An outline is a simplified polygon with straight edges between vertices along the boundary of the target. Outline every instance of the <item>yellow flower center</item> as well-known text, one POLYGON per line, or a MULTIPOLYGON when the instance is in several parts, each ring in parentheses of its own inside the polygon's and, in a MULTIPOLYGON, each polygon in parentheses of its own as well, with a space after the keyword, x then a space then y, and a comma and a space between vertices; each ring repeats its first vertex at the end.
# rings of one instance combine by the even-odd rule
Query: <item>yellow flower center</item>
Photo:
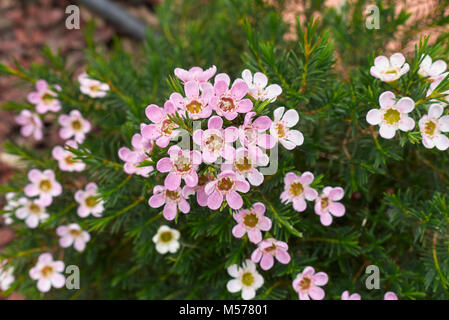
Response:
POLYGON ((51 190, 51 182, 48 180, 42 180, 39 185, 39 187, 42 191, 47 192, 51 190))
POLYGON ((74 120, 72 123, 72 128, 76 131, 78 131, 82 129, 82 125, 80 121, 78 120, 74 120))
POLYGON ((80 230, 75 229, 71 229, 69 232, 72 236, 76 237, 80 237, 82 233, 82 231, 80 230))
POLYGON ((287 129, 284 125, 283 123, 279 122, 278 121, 275 125, 275 129, 279 138, 283 138, 285 137, 287 133, 287 129))
POLYGON ((424 132, 428 135, 432 136, 434 133, 436 129, 436 125, 435 122, 428 120, 425 125, 424 132))
POLYGON ((252 165, 248 157, 242 157, 244 158, 237 159, 237 160, 235 163, 235 167, 240 171, 247 171, 251 169, 252 167, 252 165))
POLYGON ((42 268, 41 273, 44 277, 47 277, 51 275, 54 271, 53 267, 49 266, 44 266, 46 267, 42 268))
POLYGON ((297 182, 290 184, 290 193, 294 196, 298 196, 302 194, 304 190, 304 189, 301 183, 297 182))
POLYGON ((160 241, 166 243, 170 242, 173 238, 173 236, 172 232, 168 231, 164 232, 163 231, 160 235, 160 241))
POLYGON ((302 278, 304 279, 300 280, 299 285, 298 283, 299 287, 303 290, 306 290, 310 288, 311 282, 310 278, 302 278))
POLYGON ((322 198, 320 204, 321 202, 321 207, 324 209, 328 207, 329 203, 329 201, 327 197, 323 197, 325 198, 322 198))
POLYGON ((252 285, 254 281, 254 277, 252 273, 248 272, 247 272, 242 275, 242 279, 241 280, 243 285, 247 286, 251 286, 252 285))
POLYGON ((98 200, 95 196, 91 196, 87 198, 86 198, 85 202, 88 207, 95 207, 98 202, 98 200))
POLYGON ((252 213, 245 215, 244 220, 244 224, 249 227, 252 228, 256 226, 258 222, 258 218, 257 218, 256 214, 252 213))
POLYGON ((384 121, 389 124, 392 125, 396 123, 400 120, 400 112, 394 109, 390 108, 384 114, 384 121))
POLYGON ((187 103, 186 108, 189 113, 194 114, 200 113, 202 110, 202 105, 199 101, 195 100, 192 100, 188 105, 187 103))
POLYGON ((170 119, 163 120, 161 130, 165 135, 171 135, 173 131, 173 130, 176 126, 177 125, 170 120, 170 119))
POLYGON ((51 94, 47 93, 43 95, 42 98, 43 102, 46 104, 50 104, 54 99, 54 98, 51 94))
POLYGON ((40 206, 37 205, 33 203, 31 205, 30 203, 29 210, 32 214, 39 214, 41 210, 40 206))

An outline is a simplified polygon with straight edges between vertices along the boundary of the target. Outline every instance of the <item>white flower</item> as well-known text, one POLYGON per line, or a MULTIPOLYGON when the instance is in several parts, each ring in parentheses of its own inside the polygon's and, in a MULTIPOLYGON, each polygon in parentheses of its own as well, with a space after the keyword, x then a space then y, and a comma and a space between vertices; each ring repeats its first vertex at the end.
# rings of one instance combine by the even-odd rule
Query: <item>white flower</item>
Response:
POLYGON ((373 109, 368 112, 366 116, 367 122, 372 125, 380 125, 379 134, 386 139, 390 139, 394 137, 397 129, 404 131, 409 131, 413 129, 415 125, 415 121, 407 114, 414 109, 414 101, 408 97, 404 97, 395 102, 395 94, 387 90, 381 94, 379 98, 380 109, 373 109))
POLYGON ((64 270, 65 266, 63 261, 54 261, 52 255, 49 253, 44 253, 39 256, 37 264, 31 269, 29 273, 30 277, 34 280, 38 280, 37 285, 38 290, 42 292, 48 292, 52 286, 56 288, 62 288, 65 284, 65 277, 61 274, 64 270))
POLYGON ((56 181, 54 172, 49 169, 42 171, 37 169, 33 169, 28 172, 28 177, 31 183, 25 186, 24 192, 28 197, 32 197, 39 196, 39 204, 43 206, 47 206, 51 204, 53 200, 53 197, 59 196, 62 192, 62 186, 56 181))
POLYGON ((46 207, 41 205, 38 200, 29 199, 24 197, 19 199, 19 206, 15 213, 18 219, 25 220, 26 225, 30 228, 36 228, 39 224, 39 223, 44 221, 48 219, 49 215, 46 211, 46 207))
POLYGON ((97 192, 98 186, 94 183, 90 183, 86 185, 85 190, 80 190, 76 191, 75 195, 75 199, 79 204, 77 212, 79 216, 83 218, 88 216, 91 214, 95 217, 101 217, 101 214, 104 210, 104 201, 99 197, 99 193, 97 192))
POLYGON ((15 278, 13 274, 15 268, 11 267, 6 268, 6 265, 8 261, 5 259, 0 264, 0 291, 5 291, 9 289, 11 284, 14 282, 15 278))
POLYGON ((449 115, 442 116, 444 108, 439 104, 433 104, 429 107, 428 114, 423 116, 419 121, 419 127, 421 132, 422 138, 422 142, 425 147, 430 149, 436 147, 440 150, 446 150, 449 146, 449 138, 440 132, 449 132, 449 115))
POLYGON ((81 252, 85 249, 86 243, 90 240, 90 236, 88 232, 82 230, 80 226, 75 223, 73 223, 66 226, 59 226, 56 230, 57 235, 60 237, 59 243, 61 247, 66 248, 72 245, 77 251, 81 252))
POLYGON ((420 65, 420 70, 419 68, 418 74, 422 76, 423 77, 429 77, 430 81, 434 81, 441 77, 445 72, 447 68, 447 64, 443 60, 439 60, 432 62, 432 58, 430 56, 426 55, 422 61, 420 65))
POLYGON ((169 227, 165 225, 159 227, 157 234, 153 236, 152 240, 156 245, 156 250, 161 254, 166 254, 167 252, 174 253, 178 250, 180 246, 179 242, 180 234, 178 230, 169 227))
MULTIPOLYGON (((439 85, 449 73, 448 71, 437 78, 431 83, 426 95, 428 98, 439 85)), ((443 95, 447 95, 446 96, 441 98, 447 101, 449 101, 449 90, 440 93, 443 95)), ((444 103, 437 100, 433 100, 432 98, 431 102, 432 101, 439 104, 444 107, 445 105, 446 107, 447 103, 444 103)))
POLYGON ((6 204, 3 209, 5 211, 11 211, 2 215, 3 219, 3 222, 7 225, 9 225, 13 223, 13 219, 11 218, 11 214, 19 205, 18 201, 16 199, 16 193, 10 192, 8 194, 7 192, 5 196, 6 200, 6 204))
POLYGON ((58 121, 62 127, 59 132, 60 137, 65 140, 69 139, 74 137, 75 141, 79 143, 83 142, 85 138, 85 134, 91 130, 91 126, 90 122, 83 118, 81 114, 78 110, 72 110, 68 116, 64 114, 59 116, 58 121))
POLYGON ((268 79, 264 73, 256 72, 253 76, 250 70, 246 69, 242 72, 242 77, 248 86, 249 90, 249 93, 254 99, 262 101, 269 99, 273 103, 282 92, 282 88, 276 84, 272 84, 267 87, 268 79))
POLYGON ((90 96, 91 98, 95 98, 104 97, 107 93, 108 90, 109 92, 109 88, 108 84, 100 82, 100 81, 93 79, 89 78, 87 74, 85 72, 81 74, 80 74, 78 78, 78 80, 80 83, 80 91, 84 94, 90 96))
POLYGON ((20 131, 22 136, 27 137, 32 136, 36 140, 41 140, 43 136, 42 130, 43 126, 42 122, 39 116, 35 113, 33 113, 28 110, 22 110, 20 114, 15 117, 16 122, 22 127, 20 131))
POLYGON ((296 125, 299 120, 299 116, 296 110, 292 109, 287 110, 284 115, 285 107, 278 107, 274 112, 274 119, 271 125, 270 130, 270 134, 276 141, 281 143, 286 149, 291 150, 298 146, 302 145, 304 141, 303 135, 300 131, 296 130, 291 130, 290 128, 296 125))
POLYGON ((231 266, 227 269, 229 275, 234 278, 227 283, 227 288, 229 292, 234 293, 242 290, 242 299, 247 300, 254 298, 256 294, 256 290, 260 288, 264 284, 264 280, 262 276, 257 272, 256 265, 250 260, 248 259, 243 263, 242 267, 239 267, 235 264, 231 266))
POLYGON ((403 75, 409 71, 409 64, 405 62, 405 57, 400 53, 395 53, 389 58, 383 56, 379 56, 375 58, 374 62, 374 66, 371 67, 370 72, 372 76, 380 79, 385 82, 392 82, 398 79, 403 75))
MULTIPOLYGON (((60 146, 55 146, 52 151, 52 155, 54 159, 58 161, 58 165, 60 170, 70 172, 76 171, 77 172, 83 171, 85 169, 86 165, 84 162, 78 159, 74 159, 75 155, 71 151, 67 150, 60 146)), ((73 148, 77 148, 77 143, 73 140, 69 140, 64 144, 73 148)))

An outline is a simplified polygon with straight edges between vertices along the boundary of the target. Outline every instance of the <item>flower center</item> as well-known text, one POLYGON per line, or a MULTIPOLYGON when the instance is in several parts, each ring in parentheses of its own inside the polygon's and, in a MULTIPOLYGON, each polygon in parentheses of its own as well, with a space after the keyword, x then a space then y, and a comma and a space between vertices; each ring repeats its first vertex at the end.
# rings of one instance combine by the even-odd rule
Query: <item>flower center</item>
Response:
POLYGON ((186 106, 187 111, 191 114, 197 114, 201 112, 202 110, 202 105, 199 101, 195 100, 193 100, 188 104, 186 106))
POLYGON ((212 134, 206 139, 205 144, 209 149, 214 151, 221 150, 223 142, 223 141, 222 137, 216 134, 212 134))
POLYGON ((254 128, 250 127, 248 127, 244 129, 244 131, 245 137, 249 145, 250 144, 255 144, 257 140, 258 131, 254 128))
POLYGON ((234 100, 228 97, 222 97, 220 100, 218 105, 219 109, 225 112, 231 112, 235 110, 234 100))
POLYGON ((182 155, 178 157, 177 158, 174 164, 177 170, 183 172, 189 171, 191 168, 190 158, 189 158, 182 155))
POLYGON ((390 108, 384 114, 384 121, 388 124, 392 125, 396 123, 400 120, 400 112, 394 109, 390 108))
POLYGON ((311 284, 311 282, 310 278, 306 278, 308 277, 301 279, 300 281, 298 285, 299 285, 300 289, 305 290, 309 289, 311 284))
POLYGON ((277 134, 279 138, 284 138, 286 135, 288 131, 288 127, 287 129, 284 124, 280 121, 275 124, 275 129, 277 134))
POLYGON ((94 196, 88 196, 90 197, 86 198, 85 202, 87 206, 93 208, 91 207, 95 207, 98 201, 96 197, 94 196))
POLYGON ((224 177, 226 178, 221 178, 219 182, 217 184, 218 189, 222 191, 228 191, 232 188, 234 184, 233 180, 228 177, 224 177))
POLYGON ((52 273, 53 275, 54 270, 52 266, 46 266, 42 268, 41 273, 43 276, 44 277, 49 277, 52 273))
POLYGON ((74 120, 72 123, 72 127, 75 131, 79 131, 83 128, 82 127, 81 121, 77 120, 74 120))
POLYGON ((328 207, 329 203, 329 201, 327 197, 325 197, 321 199, 320 204, 321 202, 321 207, 324 209, 328 207))
POLYGON ((166 195, 169 199, 173 200, 177 200, 179 197, 179 193, 176 191, 174 191, 166 190, 166 195))
POLYGON ((98 85, 92 85, 91 87, 90 85, 90 90, 94 92, 96 92, 100 91, 100 89, 98 85))
POLYGON ((77 163, 77 159, 76 161, 73 156, 68 156, 65 158, 65 162, 70 165, 76 164, 77 163))
POLYGON ((297 182, 290 184, 290 192, 294 197, 301 195, 303 193, 304 189, 301 183, 297 182))
POLYGON ((82 233, 82 231, 77 229, 72 229, 68 232, 73 236, 76 237, 80 237, 82 233))
POLYGON ((47 192, 51 190, 51 182, 48 180, 42 180, 39 185, 39 187, 42 191, 47 192))
POLYGON ((257 225, 258 221, 256 214, 252 213, 245 215, 244 220, 245 221, 243 221, 245 225, 251 228, 253 228, 257 225))
POLYGON ((169 243, 173 238, 173 236, 172 232, 168 231, 164 232, 163 231, 160 235, 160 241, 165 243, 169 243))
POLYGON ((243 285, 247 286, 251 286, 252 285, 254 281, 254 277, 252 273, 248 272, 247 272, 242 275, 242 279, 241 280, 243 285))
POLYGON ((265 253, 270 254, 274 256, 276 252, 277 247, 276 246, 274 243, 269 247, 268 247, 263 250, 264 252, 265 253))
POLYGON ((236 168, 240 171, 247 171, 251 169, 252 167, 252 165, 250 159, 247 157, 243 157, 241 158, 236 160, 235 165, 236 168))
POLYGON ((42 98, 43 102, 46 104, 51 104, 49 103, 53 102, 54 98, 51 94, 47 93, 43 95, 42 98))
POLYGON ((41 210, 40 206, 37 205, 33 203, 31 205, 30 203, 29 210, 32 214, 37 215, 39 214, 41 210))
POLYGON ((425 125, 424 131, 427 135, 432 136, 434 135, 436 128, 436 123, 432 121, 427 121, 425 125))
POLYGON ((176 126, 175 122, 174 124, 170 119, 166 119, 162 121, 161 131, 166 135, 171 135, 173 131, 173 130, 176 126))

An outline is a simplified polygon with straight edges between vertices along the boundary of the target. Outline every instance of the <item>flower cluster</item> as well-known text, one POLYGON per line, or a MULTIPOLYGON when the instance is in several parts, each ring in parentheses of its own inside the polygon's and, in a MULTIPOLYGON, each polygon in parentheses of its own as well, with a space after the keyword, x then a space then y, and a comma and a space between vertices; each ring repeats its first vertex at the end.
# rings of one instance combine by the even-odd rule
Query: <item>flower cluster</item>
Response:
POLYGON ((5 291, 9 289, 11 284, 14 282, 15 278, 13 274, 14 270, 14 268, 10 266, 7 266, 8 260, 4 259, 6 260, 1 261, 0 264, 0 291, 5 291))

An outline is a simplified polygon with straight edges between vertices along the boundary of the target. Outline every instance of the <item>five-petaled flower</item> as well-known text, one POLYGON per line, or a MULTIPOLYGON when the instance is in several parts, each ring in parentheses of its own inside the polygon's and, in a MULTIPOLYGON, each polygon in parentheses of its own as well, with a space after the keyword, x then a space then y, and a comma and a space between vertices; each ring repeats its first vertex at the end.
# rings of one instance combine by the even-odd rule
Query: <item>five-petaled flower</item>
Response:
POLYGON ((77 143, 81 143, 84 141, 86 133, 87 133, 91 130, 91 126, 90 122, 82 117, 81 113, 77 110, 73 110, 67 115, 63 114, 59 116, 58 121, 62 127, 59 132, 60 137, 65 140, 69 139, 73 137, 77 143))
POLYGON ((170 100, 178 109, 182 111, 181 115, 182 114, 186 113, 190 119, 209 118, 212 112, 212 108, 209 104, 209 102, 214 93, 214 89, 210 83, 206 83, 200 84, 195 81, 188 81, 184 86, 186 97, 184 98, 180 93, 176 92, 170 95, 170 100), (201 88, 201 94, 199 93, 201 88))
POLYGON ((444 150, 448 149, 449 145, 449 138, 441 132, 449 132, 449 115, 442 116, 444 109, 440 104, 433 104, 429 107, 428 114, 423 116, 418 122, 420 130, 422 137, 422 142, 425 147, 430 149, 436 147, 440 150, 444 150))
POLYGON ((15 213, 18 219, 25 220, 26 225, 30 228, 36 228, 40 222, 43 222, 48 219, 49 215, 46 211, 46 207, 40 204, 36 199, 30 199, 23 197, 18 200, 19 205, 15 213))
POLYGON ((88 216, 91 214, 95 217, 101 217, 101 214, 104 210, 104 201, 100 198, 100 194, 98 192, 98 187, 95 183, 91 182, 86 185, 85 190, 79 190, 75 192, 75 200, 79 203, 78 207, 77 212, 79 216, 83 218, 88 216))
POLYGON ((264 284, 264 280, 262 276, 257 272, 256 265, 252 261, 247 259, 240 268, 236 263, 227 268, 228 274, 235 279, 233 279, 228 281, 227 288, 229 292, 234 293, 241 291, 241 295, 243 300, 249 300, 254 298, 256 294, 256 290, 260 288, 264 284))
POLYGON ((328 279, 328 275, 324 272, 320 272, 316 273, 313 267, 309 266, 304 269, 302 273, 298 274, 292 283, 293 288, 298 294, 300 300, 310 300, 310 298, 314 300, 321 300, 325 297, 325 293, 321 286, 327 285, 328 279))
POLYGON ((240 192, 245 193, 249 191, 250 187, 249 183, 244 180, 244 178, 240 177, 234 172, 230 170, 225 170, 220 173, 215 180, 208 182, 205 187, 205 192, 208 196, 207 203, 208 207, 212 210, 218 209, 222 204, 224 198, 225 198, 230 208, 237 210, 241 208, 243 204, 243 200, 241 196, 237 191, 240 192))
POLYGON ((42 133, 43 124, 39 116, 35 113, 33 113, 28 110, 22 110, 20 114, 15 117, 16 122, 21 126, 20 133, 21 131, 22 136, 27 137, 32 136, 36 140, 41 140, 43 137, 43 131, 42 133))
POLYGON ((179 249, 180 245, 179 243, 180 233, 178 230, 171 228, 165 225, 159 227, 157 234, 153 236, 152 240, 156 245, 156 251, 162 254, 166 254, 167 252, 174 253, 179 249))
POLYGON ((287 173, 284 179, 284 190, 280 196, 281 201, 287 204, 288 203, 293 202, 293 209, 299 212, 306 210, 307 205, 305 199, 309 201, 315 200, 319 193, 314 189, 309 186, 314 181, 314 176, 311 172, 307 171, 300 176, 292 172, 287 173))
POLYGON ((162 148, 167 147, 171 139, 175 138, 179 133, 177 129, 178 125, 171 120, 168 115, 174 116, 177 110, 175 106, 172 101, 166 101, 163 109, 154 104, 148 106, 145 111, 147 118, 154 123, 141 127, 141 132, 143 137, 150 140, 155 140, 157 145, 162 148))
POLYGON ((65 226, 59 226, 56 230, 56 234, 60 237, 59 241, 60 247, 66 248, 72 246, 78 251, 81 252, 85 249, 86 243, 90 240, 90 236, 88 232, 81 229, 79 225, 75 223, 70 224, 65 226))
POLYGON ((232 230, 232 234, 237 238, 241 238, 247 233, 250 241, 256 244, 262 240, 262 235, 261 231, 267 231, 271 229, 272 223, 270 219, 264 215, 266 209, 264 204, 260 202, 256 202, 251 209, 242 209, 234 213, 233 216, 234 219, 238 224, 234 226, 232 230))
POLYGON ((80 90, 83 94, 87 95, 92 98, 100 98, 106 96, 106 95, 109 90, 109 85, 105 83, 103 83, 98 80, 89 78, 87 74, 87 73, 84 72, 78 76, 78 80, 80 83, 80 90))
POLYGON ((249 90, 249 94, 255 99, 260 101, 269 100, 272 102, 276 101, 277 97, 282 93, 282 89, 279 85, 275 84, 268 85, 268 79, 266 75, 260 72, 256 72, 253 76, 250 70, 246 69, 242 72, 242 77, 248 86, 249 90))
MULTIPOLYGON (((60 170, 65 171, 72 172, 74 171, 79 172, 85 170, 86 164, 82 160, 76 159, 74 154, 70 151, 66 149, 61 146, 55 146, 52 151, 52 155, 54 159, 58 161, 58 165, 60 170)), ((65 146, 66 145, 76 149, 78 144, 73 140, 69 140, 65 142, 65 146)))
POLYGON ((374 62, 374 66, 371 67, 370 72, 372 76, 378 78, 382 81, 387 82, 392 82, 399 79, 403 75, 408 72, 410 68, 409 64, 405 62, 405 57, 400 53, 395 53, 389 58, 383 56, 379 56, 375 58, 374 62))
POLYGON ((300 131, 290 129, 297 124, 299 120, 299 116, 296 110, 292 109, 287 110, 284 114, 285 107, 278 107, 274 112, 274 119, 272 123, 270 128, 270 132, 271 136, 276 140, 274 141, 281 143, 287 150, 291 150, 298 146, 302 145, 304 141, 304 136, 300 131))
POLYGON ((274 264, 274 258, 282 264, 287 264, 290 262, 291 258, 288 252, 288 246, 285 242, 277 240, 273 238, 269 238, 262 241, 258 243, 258 248, 254 250, 251 256, 251 260, 256 263, 260 263, 260 267, 264 270, 268 270, 272 268, 274 264))
MULTIPOLYGON (((57 97, 58 96, 56 92, 50 89, 48 83, 44 80, 38 80, 36 83, 36 87, 37 91, 28 94, 27 98, 30 103, 34 104, 38 113, 43 114, 49 112, 57 112, 61 110, 61 104, 57 97)), ((56 85, 53 88, 60 92, 61 88, 56 85)))
POLYGON ((47 206, 51 204, 53 200, 53 197, 59 196, 62 192, 62 188, 61 184, 56 181, 54 172, 49 169, 42 171, 37 169, 33 169, 28 172, 28 177, 31 183, 25 186, 24 192, 28 197, 32 197, 39 196, 39 204, 43 206, 47 206))
POLYGON ((256 168, 259 166, 263 166, 265 163, 263 158, 256 158, 257 156, 250 153, 246 148, 240 148, 236 150, 235 158, 232 164, 224 163, 220 166, 222 171, 228 170, 232 170, 237 174, 247 179, 250 184, 254 186, 258 186, 262 184, 264 180, 264 175, 256 168))
POLYGON ((314 209, 316 214, 320 216, 321 223, 325 226, 329 226, 332 222, 332 215, 336 217, 342 217, 345 213, 345 207, 338 201, 342 199, 344 195, 344 190, 340 187, 332 187, 328 186, 323 189, 321 194, 316 198, 315 203, 314 209))
POLYGON ((164 218, 169 221, 175 219, 178 209, 185 214, 190 212, 190 205, 186 200, 191 193, 191 189, 187 187, 182 188, 178 187, 177 189, 172 191, 161 185, 158 185, 153 188, 153 196, 151 196, 148 202, 149 206, 153 208, 158 208, 164 205, 163 214, 164 218))
POLYGON ((190 81, 194 81, 200 83, 204 83, 206 82, 215 75, 216 71, 217 70, 215 65, 205 70, 204 70, 200 67, 196 66, 191 68, 187 70, 181 68, 177 68, 174 70, 174 74, 175 74, 177 78, 186 83, 190 81))
POLYGON ((65 267, 64 262, 60 261, 54 261, 52 255, 49 253, 44 253, 39 256, 37 263, 29 272, 30 278, 37 281, 37 287, 39 291, 44 292, 48 292, 52 286, 56 288, 62 288, 65 284, 65 278, 62 274, 65 267))

